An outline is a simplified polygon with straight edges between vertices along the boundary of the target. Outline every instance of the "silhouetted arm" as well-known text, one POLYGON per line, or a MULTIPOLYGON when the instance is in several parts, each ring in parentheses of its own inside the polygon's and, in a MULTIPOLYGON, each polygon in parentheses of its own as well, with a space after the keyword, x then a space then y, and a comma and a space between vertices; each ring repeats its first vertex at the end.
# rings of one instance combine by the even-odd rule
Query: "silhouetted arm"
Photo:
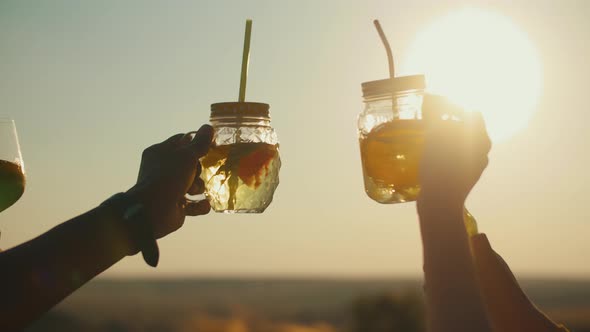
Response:
POLYGON ((471 256, 468 236, 463 221, 463 210, 465 201, 469 193, 480 177, 488 162, 487 155, 491 147, 491 143, 487 134, 481 114, 467 114, 441 97, 427 95, 424 99, 423 110, 428 126, 423 154, 420 164, 420 174, 421 191, 417 203, 423 246, 426 305, 429 332, 487 332, 492 330, 477 282, 475 266, 471 256), (442 121, 443 114, 458 115, 461 121, 448 120, 442 121))
POLYGON ((425 291, 430 332, 472 331, 520 332, 524 331, 547 332, 565 332, 565 328, 554 323, 535 307, 522 290, 506 263, 491 247, 485 234, 478 234, 469 239, 463 221, 463 207, 466 198, 487 165, 487 155, 491 147, 482 117, 477 114, 466 114, 440 97, 426 96, 424 103, 425 116, 430 116, 431 120, 420 168, 421 193, 417 203, 424 253, 425 291), (459 115, 464 121, 440 121, 440 115, 445 114, 459 115))
POLYGON ((99 207, 57 226, 44 234, 36 238, 0 254, 0 265, 2 269, 0 276, 0 304, 0 331, 14 331, 19 330, 58 303, 82 285, 126 256, 137 252, 129 241, 127 231, 117 215, 107 207, 99 207))
POLYGON ((567 332, 566 328, 555 323, 544 314, 533 304, 520 287, 515 277, 506 263, 492 248, 485 234, 477 234, 471 238, 472 249, 476 264, 476 269, 480 288, 487 308, 488 316, 496 331, 511 332, 531 331, 540 332, 567 332))
MULTIPOLYGON (((101 206, 57 226, 39 237, 4 252, 0 253, 0 331, 14 331, 22 329, 85 283, 117 262, 127 255, 138 253, 137 232, 146 229, 126 220, 116 203, 101 206)), ((205 183, 199 178, 200 166, 198 159, 207 153, 213 136, 213 128, 207 125, 201 127, 192 140, 188 135, 178 134, 161 143, 148 147, 143 154, 137 184, 127 192, 127 199, 144 207, 139 222, 145 223, 154 239, 161 238, 181 227, 187 215, 194 216, 206 214, 211 209, 207 201, 187 201, 185 194, 198 194, 203 192, 205 183)))
POLYGON ((486 310, 478 287, 474 265, 470 253, 468 238, 463 222, 463 202, 441 197, 428 197, 428 193, 423 193, 417 205, 423 244, 425 284, 424 288, 426 297, 427 313, 429 332, 474 331, 492 331, 486 314, 486 310))

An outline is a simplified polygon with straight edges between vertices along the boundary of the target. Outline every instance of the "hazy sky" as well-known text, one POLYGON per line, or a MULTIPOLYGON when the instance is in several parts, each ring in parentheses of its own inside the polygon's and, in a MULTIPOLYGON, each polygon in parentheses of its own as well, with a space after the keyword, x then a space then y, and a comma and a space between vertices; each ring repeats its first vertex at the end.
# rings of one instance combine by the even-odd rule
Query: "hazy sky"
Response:
MULTIPOLYGON (((254 23, 247 100, 271 103, 272 122, 280 137, 283 166, 274 202, 263 215, 231 215, 215 214, 189 219, 181 230, 159 241, 162 257, 157 271, 146 266, 139 257, 125 259, 103 275, 152 277, 202 275, 414 276, 421 275, 421 246, 414 204, 378 205, 364 194, 356 131, 356 117, 361 109, 360 82, 387 77, 387 69, 383 50, 371 21, 379 17, 397 54, 401 59, 418 31, 435 18, 463 7, 465 2, 423 1, 84 1, 0 1, 0 113, 15 118, 27 172, 27 188, 21 201, 0 215, 0 247, 7 248, 34 237, 65 220, 96 206, 113 193, 128 189, 134 182, 142 149, 173 134, 195 129, 208 120, 210 103, 237 99, 244 21, 252 17, 254 23)), ((472 7, 488 9, 508 17, 527 34, 542 59, 543 91, 530 125, 511 139, 494 145, 489 167, 467 203, 495 247, 519 275, 590 277, 590 219, 589 168, 590 114, 588 103, 590 68, 590 4, 585 1, 530 1, 469 1, 472 7)))

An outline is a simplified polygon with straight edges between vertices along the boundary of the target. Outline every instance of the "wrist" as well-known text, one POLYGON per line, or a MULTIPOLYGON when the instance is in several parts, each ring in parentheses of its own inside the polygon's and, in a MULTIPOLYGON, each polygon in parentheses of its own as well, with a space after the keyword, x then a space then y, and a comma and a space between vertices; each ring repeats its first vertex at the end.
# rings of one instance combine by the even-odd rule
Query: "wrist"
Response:
POLYGON ((146 188, 146 186, 138 183, 132 187, 124 193, 129 199, 136 203, 142 204, 144 206, 148 206, 150 205, 149 198, 150 197, 149 192, 146 188))
POLYGON ((147 219, 144 206, 141 202, 135 199, 139 198, 131 193, 119 193, 114 195, 100 205, 109 208, 123 231, 128 244, 128 255, 134 255, 141 251, 146 262, 151 266, 155 267, 158 261, 159 253, 152 226, 147 219))
POLYGON ((427 214, 431 212, 436 214, 441 213, 444 211, 445 215, 458 215, 462 217, 465 201, 465 197, 448 192, 442 192, 439 190, 433 190, 422 188, 420 194, 417 199, 417 210, 419 215, 427 214))
POLYGON ((123 221, 124 209, 111 201, 111 197, 99 205, 98 209, 107 215, 107 222, 109 231, 114 238, 113 242, 118 244, 119 249, 123 250, 124 256, 132 256, 139 253, 140 249, 133 236, 133 232, 129 224, 123 221))

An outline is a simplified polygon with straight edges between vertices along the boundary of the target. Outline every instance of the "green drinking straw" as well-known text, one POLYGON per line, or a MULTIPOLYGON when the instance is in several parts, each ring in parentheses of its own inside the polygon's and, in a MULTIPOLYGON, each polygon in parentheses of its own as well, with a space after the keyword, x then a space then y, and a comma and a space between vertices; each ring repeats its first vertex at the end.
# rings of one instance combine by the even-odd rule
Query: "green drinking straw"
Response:
POLYGON ((244 41, 243 53, 242 62, 240 83, 239 94, 239 102, 244 102, 245 100, 246 86, 248 70, 249 59, 250 47, 251 34, 252 26, 252 20, 247 18, 246 23, 244 41))

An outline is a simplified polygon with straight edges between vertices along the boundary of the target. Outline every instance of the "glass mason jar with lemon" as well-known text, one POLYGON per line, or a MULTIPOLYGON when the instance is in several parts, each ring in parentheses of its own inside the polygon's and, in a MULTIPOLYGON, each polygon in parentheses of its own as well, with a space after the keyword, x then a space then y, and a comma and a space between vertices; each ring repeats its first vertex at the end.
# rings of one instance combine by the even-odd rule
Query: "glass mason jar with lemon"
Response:
POLYGON ((269 105, 264 103, 244 102, 228 102, 211 104, 211 116, 210 121, 215 131, 214 142, 207 155, 201 158, 202 174, 206 189, 205 194, 215 212, 236 213, 261 213, 269 206, 279 182, 278 176, 281 163, 279 155, 279 147, 277 135, 270 123, 269 105))
MULTIPOLYGON (((424 75, 418 75, 395 77, 391 50, 378 21, 375 21, 375 25, 384 44, 388 55, 390 74, 390 79, 371 81, 362 83, 363 100, 364 106, 358 117, 358 132, 365 191, 370 198, 377 202, 384 204, 391 204, 415 201, 419 195, 420 187, 418 170, 425 139, 426 125, 422 109, 426 85, 424 75)), ((464 208, 464 219, 467 232, 471 235, 477 234, 477 225, 472 215, 464 208)), ((462 121, 456 115, 450 116, 442 114, 436 114, 444 121, 462 121)), ((428 121, 432 120, 431 115, 427 115, 428 121)))

